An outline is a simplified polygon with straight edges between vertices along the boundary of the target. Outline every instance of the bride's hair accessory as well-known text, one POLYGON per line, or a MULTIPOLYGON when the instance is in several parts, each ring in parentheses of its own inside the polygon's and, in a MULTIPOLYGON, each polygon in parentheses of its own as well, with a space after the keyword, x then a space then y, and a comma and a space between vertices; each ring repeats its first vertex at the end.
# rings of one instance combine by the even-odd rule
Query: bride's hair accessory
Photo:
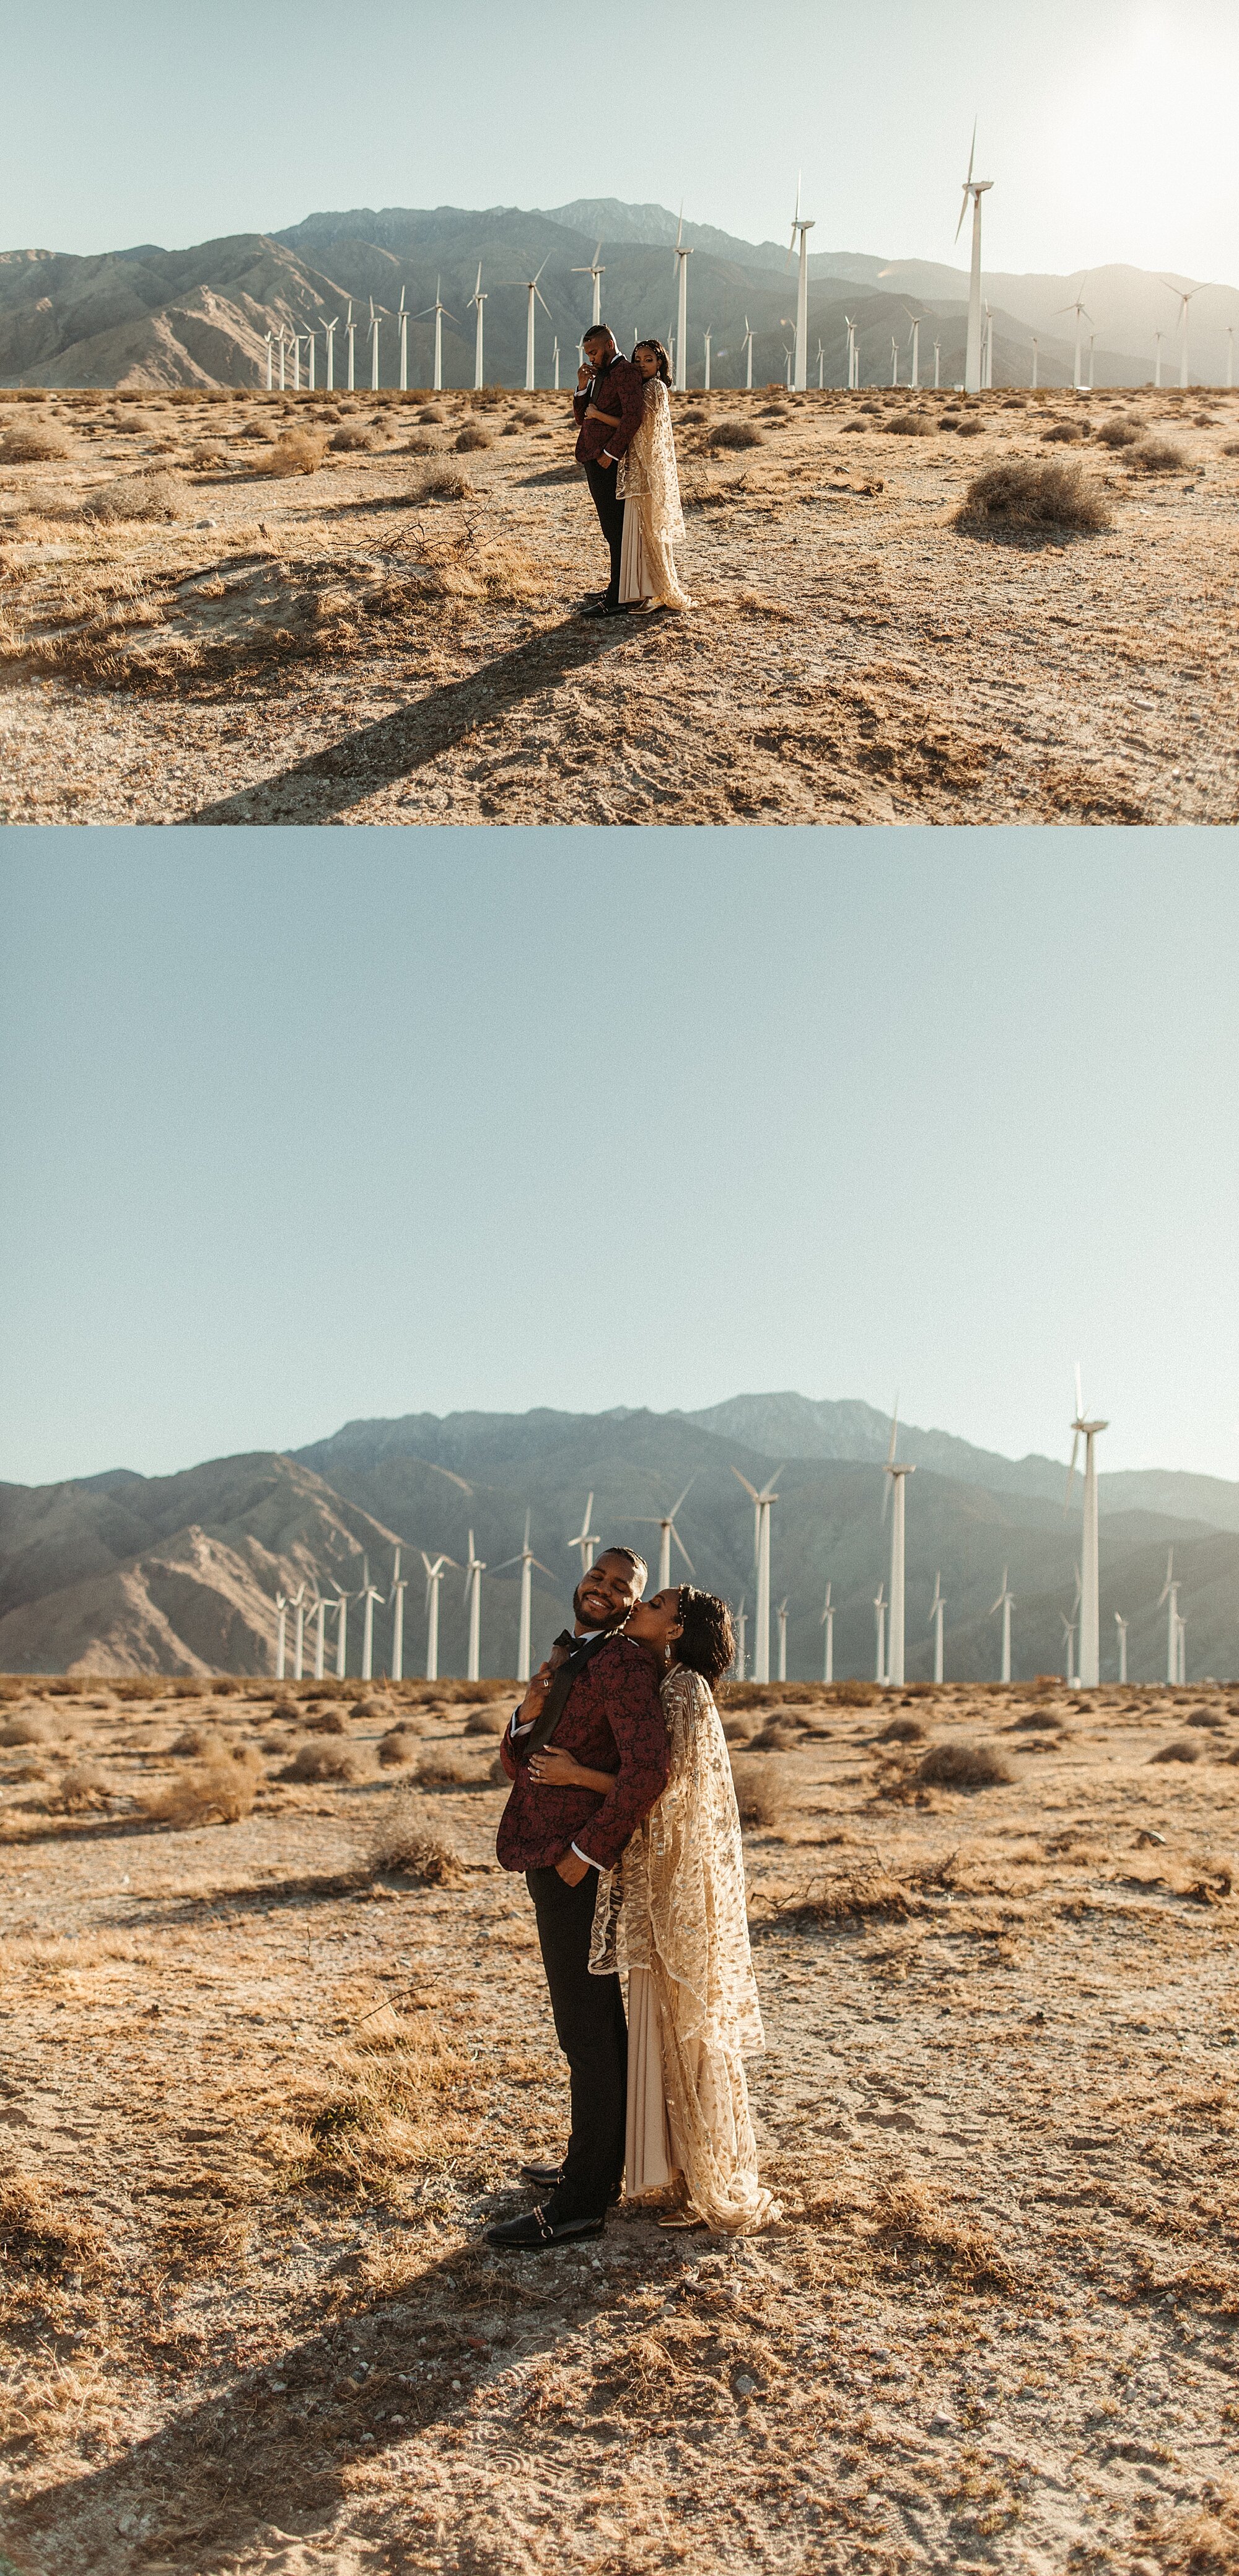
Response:
POLYGON ((735 1657, 735 1639, 728 1605, 720 1599, 689 1584, 679 1586, 679 1618, 682 1632, 674 1648, 676 1661, 700 1673, 711 1686, 729 1669, 735 1657))

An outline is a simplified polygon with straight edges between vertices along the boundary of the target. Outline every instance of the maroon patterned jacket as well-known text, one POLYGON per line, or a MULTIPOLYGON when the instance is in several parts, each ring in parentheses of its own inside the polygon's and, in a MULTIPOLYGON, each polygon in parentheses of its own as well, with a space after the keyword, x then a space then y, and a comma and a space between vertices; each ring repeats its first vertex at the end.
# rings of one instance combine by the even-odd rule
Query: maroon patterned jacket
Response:
POLYGON ((642 423, 644 407, 644 381, 636 365, 618 355, 607 368, 596 374, 585 391, 574 396, 574 412, 579 431, 575 452, 576 461, 582 465, 596 460, 605 448, 618 459, 642 423), (620 412, 619 426, 613 427, 606 421, 586 420, 586 411, 591 400, 610 413, 620 412))
POLYGON ((571 1686, 551 1742, 586 1767, 614 1774, 614 1786, 604 1795, 580 1786, 537 1786, 529 1780, 527 1742, 506 1732, 500 1746, 501 1762, 514 1783, 499 1826, 496 1849, 501 1866, 514 1871, 553 1867, 573 1845, 605 1869, 613 1867, 641 1819, 660 1797, 668 1779, 669 1749, 656 1666, 650 1654, 635 1641, 619 1635, 595 1653, 571 1686))

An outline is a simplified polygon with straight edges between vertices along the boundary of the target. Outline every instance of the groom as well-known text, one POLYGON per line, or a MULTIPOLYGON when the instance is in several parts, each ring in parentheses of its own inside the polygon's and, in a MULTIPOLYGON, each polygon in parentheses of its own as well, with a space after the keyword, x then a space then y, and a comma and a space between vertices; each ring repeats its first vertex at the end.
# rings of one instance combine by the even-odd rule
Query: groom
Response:
POLYGON ((574 456, 583 467, 610 556, 610 579, 603 597, 582 610, 588 617, 626 614, 619 598, 621 552, 625 506, 617 491, 617 464, 643 419, 643 382, 639 369, 620 356, 611 330, 599 323, 583 336, 584 363, 579 371, 574 411, 579 433, 574 456), (587 418, 591 403, 605 414, 618 415, 618 420, 587 418))
POLYGON ((556 2032, 570 2071, 571 2133, 563 2165, 525 2167, 528 2178, 551 2189, 542 2207, 486 2229, 487 2242, 509 2250, 541 2251, 569 2240, 601 2235, 609 2202, 617 2196, 625 2157, 627 2038, 619 1978, 588 1973, 597 1873, 613 1868, 636 1827, 667 1786, 669 1756, 657 1666, 647 1650, 619 1632, 648 1579, 645 1562, 624 1547, 606 1548, 574 1594, 575 1634, 557 1639, 557 1658, 536 1673, 499 1747, 503 1767, 513 1784, 496 1839, 502 1867, 524 1871, 534 1910, 556 2032), (529 1758, 553 1737, 556 1749, 573 1756, 584 1768, 612 1775, 610 1791, 534 1784, 529 1758))

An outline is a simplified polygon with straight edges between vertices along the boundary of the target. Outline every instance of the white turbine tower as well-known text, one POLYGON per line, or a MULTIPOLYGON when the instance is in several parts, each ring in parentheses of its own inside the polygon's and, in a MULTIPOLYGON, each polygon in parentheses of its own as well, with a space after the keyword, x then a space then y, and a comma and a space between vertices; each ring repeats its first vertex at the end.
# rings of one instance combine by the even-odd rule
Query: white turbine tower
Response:
POLYGON ((481 390, 484 383, 484 359, 483 352, 484 330, 484 303, 487 299, 486 294, 481 288, 481 264, 479 261, 474 292, 468 304, 476 309, 475 366, 475 390, 481 390))
POLYGON ((535 391, 535 326, 536 304, 541 303, 551 319, 550 309, 541 293, 539 281, 549 258, 549 252, 535 275, 526 281, 509 281, 510 285, 522 285, 528 296, 527 321, 525 391, 535 391))
POLYGON ((397 317, 399 336, 399 387, 402 392, 408 392, 408 325, 410 317, 406 307, 406 287, 402 284, 397 317))
POLYGON ((267 355, 266 364, 266 390, 273 391, 273 345, 274 335, 269 329, 265 336, 265 342, 267 355))
POLYGON ((589 275, 592 280, 592 302, 591 327, 599 326, 601 318, 601 278, 605 271, 605 264, 600 264, 601 239, 598 240, 592 262, 575 267, 571 273, 589 275))
POLYGON ((884 1587, 880 1584, 878 1595, 874 1599, 876 1638, 875 1678, 880 1686, 885 1686, 888 1678, 886 1663, 886 1605, 884 1587))
POLYGON ((393 1575, 389 1603, 393 1610, 391 1678, 399 1682, 403 1677, 403 1651, 404 1597, 408 1579, 401 1576, 401 1551, 398 1546, 395 1551, 393 1575))
POLYGON ((1179 315, 1180 347, 1180 387, 1186 389, 1189 385, 1188 336, 1190 303, 1203 288, 1203 284, 1186 291, 1178 288, 1163 278, 1161 282, 1178 298, 1180 309, 1179 315))
POLYGON ((1183 1688, 1186 1684, 1186 1619, 1180 1615, 1177 1625, 1177 1685, 1183 1688))
POLYGON ((426 1656, 426 1678, 431 1681, 438 1679, 439 1594, 443 1573, 450 1566, 457 1571, 456 1562, 443 1552, 432 1560, 425 1550, 420 1550, 426 1574, 427 1645, 426 1656))
POLYGON ((1089 344, 1088 371, 1088 390, 1094 390, 1095 384, 1095 343, 1096 335, 1095 331, 1090 333, 1089 344))
POLYGON ((677 262, 677 328, 674 361, 674 390, 681 391, 686 390, 687 344, 687 312, 686 263, 693 250, 682 241, 683 207, 682 201, 679 217, 674 255, 677 262))
POLYGON ((930 1606, 930 1625, 934 1630, 934 1683, 941 1685, 944 1677, 943 1623, 945 1603, 941 1592, 940 1571, 935 1576, 934 1596, 930 1606))
POLYGON ((897 1401, 892 1420, 888 1456, 883 1472, 889 1481, 884 1490, 882 1519, 893 1496, 890 1581, 890 1634, 888 1678, 892 1686, 902 1686, 905 1680, 905 1502, 904 1479, 916 1469, 910 1464, 896 1464, 895 1453, 897 1438, 897 1401))
POLYGON ((1082 319, 1093 319, 1082 302, 1082 288, 1087 279, 1083 277, 1075 300, 1058 309, 1058 313, 1073 313, 1075 317, 1075 337, 1073 371, 1073 390, 1082 390, 1082 319))
POLYGON ((442 390, 442 321, 445 315, 449 319, 456 321, 441 301, 441 279, 436 280, 436 299, 431 307, 425 308, 414 318, 424 318, 433 312, 435 323, 433 390, 437 392, 442 390))
POLYGON ((379 333, 381 308, 377 308, 371 297, 370 302, 370 320, 368 329, 371 346, 371 389, 375 391, 379 390, 380 376, 379 333))
POLYGON ((914 316, 909 312, 908 316, 910 323, 909 343, 911 351, 911 372, 910 383, 913 390, 919 390, 919 343, 920 317, 914 316))
POLYGON ((1000 1680, 1008 1685, 1011 1680, 1011 1614, 1014 1603, 1008 1585, 1008 1568, 1004 1566, 1001 1592, 991 1608, 991 1616, 1002 1610, 1002 1642, 1000 1680))
POLYGON ((704 354, 703 390, 709 390, 711 381, 711 356, 712 326, 703 332, 704 354))
POLYGON ((1125 1685, 1128 1679, 1127 1662, 1127 1651, 1128 1623, 1117 1610, 1113 1613, 1118 1631, 1119 1683, 1125 1685))
POLYGON ((741 344, 746 354, 746 389, 751 390, 753 382, 753 333, 746 313, 745 318, 745 333, 741 344))
POLYGON ((1154 334, 1155 346, 1155 367, 1154 384, 1156 390, 1161 388, 1161 345, 1164 334, 1157 330, 1154 334))
POLYGON ((1076 1629, 1074 1621, 1067 1618, 1066 1614, 1059 1613, 1060 1620, 1064 1633, 1066 1673, 1065 1678, 1068 1687, 1074 1687, 1077 1680, 1073 1670, 1076 1629))
POLYGON ((323 324, 326 356, 325 386, 329 391, 334 389, 334 337, 339 317, 335 316, 323 324))
POLYGON ((569 1552, 573 1548, 579 1549, 581 1554, 581 1579, 592 1568, 595 1548, 600 1535, 591 1531, 589 1525, 593 1510, 594 1496, 592 1490, 588 1497, 580 1532, 569 1541, 569 1552))
POLYGON ((896 337, 892 335, 891 345, 892 349, 892 386, 898 386, 898 343, 896 337))
POLYGON ((469 1549, 466 1570, 465 1598, 469 1614, 467 1667, 467 1680, 476 1681, 480 1678, 480 1635, 481 1579, 486 1564, 476 1556, 474 1534, 471 1529, 468 1534, 469 1549))
POLYGON ((970 279, 964 385, 965 392, 976 393, 982 387, 981 310, 981 273, 982 197, 993 185, 993 181, 973 179, 977 125, 975 119, 967 180, 964 184, 961 211, 955 238, 958 242, 971 197, 973 210, 970 279))
POLYGON ((768 1685, 770 1678, 770 1512, 773 1502, 778 1499, 776 1488, 780 1467, 760 1492, 733 1466, 732 1470, 753 1500, 754 1515, 756 1589, 755 1634, 752 1677, 755 1683, 768 1685))
POLYGON ((560 389, 560 349, 557 334, 553 341, 552 361, 554 389, 557 393, 560 389))
POLYGON ((792 220, 788 259, 798 248, 798 283, 795 332, 794 389, 803 392, 807 387, 807 299, 808 295, 807 232, 814 227, 815 219, 802 218, 800 210, 802 174, 798 174, 795 212, 792 220))
POLYGON ((350 300, 347 305, 345 332, 347 347, 347 388, 350 392, 355 390, 355 343, 356 327, 352 318, 352 305, 350 300))
POLYGON ((1032 357, 1031 389, 1038 389, 1039 357, 1039 338, 1035 333, 1031 338, 1032 357))
POLYGON ((781 1684, 787 1681, 787 1641, 788 1599, 786 1595, 777 1607, 776 1614, 779 1635, 778 1654, 778 1679, 781 1684))
POLYGON ((1179 1658, 1178 1633, 1180 1622, 1178 1603, 1180 1580, 1173 1577, 1173 1547, 1168 1554, 1166 1578, 1157 1606, 1168 1603, 1167 1680, 1169 1685, 1174 1686, 1178 1679, 1179 1658))
POLYGON ((675 1517, 691 1489, 695 1476, 668 1512, 658 1516, 640 1516, 642 1525, 658 1526, 660 1530, 659 1570, 658 1587, 660 1591, 669 1589, 671 1581, 671 1546, 673 1540, 688 1569, 690 1576, 695 1576, 695 1569, 675 1526, 675 1517))
POLYGON ((833 1632, 834 1612, 831 1600, 832 1584, 828 1581, 826 1587, 825 1600, 820 1622, 824 1629, 824 1682, 830 1685, 833 1681, 833 1632))
POLYGON ((984 387, 988 390, 993 388, 993 353, 994 327, 992 311, 987 302, 985 306, 985 338, 984 387))
POLYGON ((363 1637, 361 1678, 368 1681, 372 1678, 373 1642, 373 1615, 375 1602, 382 1599, 381 1593, 371 1582, 368 1565, 368 1557, 363 1555, 363 1584, 361 1596, 364 1605, 363 1614, 363 1637))
POLYGON ((283 324, 278 335, 279 361, 279 388, 283 393, 286 389, 286 338, 283 324))
POLYGON ((940 390, 940 360, 941 346, 940 339, 936 338, 933 343, 934 361, 934 390, 940 390))
POLYGON ((286 1648, 286 1623, 288 1603, 287 1597, 278 1591, 275 1599, 276 1615, 276 1652, 275 1677, 282 1680, 285 1676, 286 1648))
POLYGON ((347 1659, 347 1611, 349 1594, 337 1586, 337 1597, 334 1606, 337 1616, 336 1653, 335 1667, 336 1677, 341 1679, 345 1678, 347 1659))
POLYGON ((507 1566, 520 1563, 521 1569, 517 1681, 528 1683, 531 1673, 531 1578, 534 1567, 547 1574, 553 1584, 557 1578, 533 1554, 529 1543, 530 1513, 527 1509, 522 1550, 513 1559, 504 1561, 495 1571, 506 1570, 507 1566))
POLYGON ((819 373, 819 379, 818 390, 824 390, 824 349, 822 340, 819 336, 817 358, 819 373))
POLYGON ((1065 1510, 1069 1504, 1080 1440, 1084 1436, 1085 1452, 1079 1660, 1080 1683, 1083 1688, 1097 1687, 1100 1674, 1098 1502, 1095 1439, 1108 1425, 1104 1419, 1085 1420, 1079 1364, 1076 1373, 1077 1412, 1072 1424, 1073 1448, 1068 1472, 1065 1510))
POLYGON ((1234 326, 1227 326, 1227 339, 1228 347, 1227 352, 1226 385, 1227 389, 1233 389, 1234 383, 1234 326))
POLYGON ((741 1596, 735 1625, 736 1645, 734 1668, 734 1675, 737 1681, 744 1681, 746 1677, 746 1662, 747 1618, 745 1597, 741 1596))
POLYGON ((847 342, 847 390, 857 390, 859 358, 857 339, 857 327, 853 318, 845 316, 848 337, 847 342))
POLYGON ((289 1604, 295 1611, 294 1678, 298 1680, 303 1678, 304 1656, 305 1608, 307 1588, 303 1582, 289 1604))

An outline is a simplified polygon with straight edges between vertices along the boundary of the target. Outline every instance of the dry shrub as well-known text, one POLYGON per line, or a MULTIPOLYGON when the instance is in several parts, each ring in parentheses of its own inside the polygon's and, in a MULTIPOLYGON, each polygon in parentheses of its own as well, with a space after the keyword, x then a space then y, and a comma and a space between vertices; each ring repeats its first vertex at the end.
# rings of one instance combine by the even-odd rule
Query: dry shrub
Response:
POLYGON ((944 1889, 951 1875, 952 1861, 948 1860, 910 1873, 908 1881, 901 1881, 881 1864, 869 1864, 836 1877, 812 1882, 807 1889, 779 1904, 779 1917, 796 1923, 838 1924, 871 1920, 905 1921, 932 1912, 924 1891, 928 1888, 944 1889))
POLYGON ((1059 419, 1051 422, 1041 433, 1044 442, 1075 442, 1086 436, 1085 426, 1077 420, 1059 419))
POLYGON ((1132 470, 1147 473, 1170 472, 1184 468, 1188 461, 1185 452, 1171 442, 1149 436, 1127 451, 1126 462, 1132 470))
POLYGON ((60 461, 67 459, 71 453, 70 442, 54 428, 36 425, 29 427, 15 427, 7 431, 0 440, 0 465, 60 461))
POLYGON ((192 450, 190 460, 191 469, 198 472, 211 472, 225 468, 229 461, 227 452, 219 443, 201 443, 192 450))
POLYGON ((413 1760, 418 1750, 418 1731, 401 1725, 388 1731, 380 1740, 377 1750, 377 1757, 381 1766, 386 1768, 397 1767, 413 1760))
POLYGON ((749 1742, 753 1733, 752 1723, 747 1716, 741 1713, 725 1715, 721 1720, 725 1739, 729 1745, 743 1745, 749 1742))
POLYGON ((822 1687, 822 1696, 832 1703, 844 1706, 868 1707, 883 1700, 884 1692, 878 1683, 858 1677, 847 1677, 822 1687))
POLYGON ((1056 1731, 1064 1724, 1061 1715, 1045 1710, 1033 1710, 1025 1713, 1014 1719, 1006 1732, 1039 1732, 1056 1731))
POLYGON ((489 1785, 486 1772, 467 1756, 449 1751, 428 1751, 419 1761, 416 1778, 419 1787, 439 1789, 483 1787, 489 1785))
POLYGON ((453 442, 455 453, 481 452, 493 446, 493 438, 491 433, 479 425, 470 424, 462 428, 453 442))
POLYGON ((944 1743, 931 1747, 916 1767, 916 1778, 920 1785, 956 1789, 980 1789, 1010 1784, 1014 1776, 1004 1758, 989 1745, 977 1743, 952 1744, 944 1743))
POLYGON ((940 430, 952 430, 958 428, 961 415, 955 411, 947 411, 941 415, 937 425, 940 430))
POLYGON ((106 523, 135 522, 172 523, 187 515, 188 503, 184 488, 175 477, 165 472, 156 472, 119 477, 89 492, 80 503, 81 517, 106 523))
POLYGON ((441 405, 432 403, 424 406, 417 415, 419 422, 429 425, 445 425, 447 418, 447 413, 441 405))
POLYGON ((491 1705, 476 1708, 468 1712, 465 1718, 462 1731, 465 1736, 503 1736, 508 1722, 507 1713, 501 1706, 491 1705))
POLYGON ((27 1716, 18 1715, 0 1725, 0 1745, 15 1746, 42 1744, 54 1740, 55 1730, 47 1719, 35 1713, 27 1716))
POLYGON ((957 525, 1036 528, 1057 527, 1092 532, 1111 526, 1112 512, 1102 492, 1076 464, 1016 460, 989 469, 974 480, 955 515, 957 525))
POLYGON ((277 1776, 283 1781, 319 1784, 333 1782, 352 1783, 364 1776, 366 1765, 360 1753, 352 1745, 317 1742, 302 1744, 277 1776))
POLYGON ((360 426, 347 424, 334 431, 329 443, 331 451, 343 453, 372 452, 378 443, 372 432, 360 426))
POLYGON ((917 1719, 908 1717, 895 1717, 874 1738, 879 1743, 912 1744, 926 1741, 926 1730, 917 1719))
POLYGON ((762 1758, 749 1754, 731 1754, 731 1768, 741 1822, 765 1828, 776 1827, 786 1814, 789 1802, 789 1783, 786 1763, 779 1757, 762 1758))
POLYGON ((909 411, 904 411, 893 416, 885 424, 889 433, 904 435, 927 435, 931 425, 923 415, 909 411))
POLYGON ((859 417, 848 419, 842 423, 843 431, 856 432, 863 432, 867 427, 868 423, 859 417))
POLYGON ((1217 1730, 1225 1726, 1225 1720, 1222 1714, 1205 1708, 1200 1708, 1189 1713, 1184 1722, 1189 1728, 1217 1730))
MULTIPOLYGON (((464 531, 437 537, 426 544, 422 560, 417 565, 410 593, 414 605, 441 599, 484 599, 497 602, 536 600, 545 595, 546 573, 521 547, 501 534, 491 538, 474 538, 464 531)), ((462 1684, 450 1697, 472 1697, 479 1686, 462 1684)))
POLYGON ((976 437, 983 434, 984 424, 978 419, 966 417, 959 420, 956 434, 962 437, 976 437))
POLYGON ((175 1830, 185 1830, 215 1821, 233 1825, 250 1814, 263 1776, 262 1765, 250 1747, 229 1750, 219 1742, 202 1761, 163 1789, 145 1798, 142 1811, 149 1822, 166 1824, 175 1830))
POLYGON ((106 1808, 112 1793, 105 1775, 93 1764, 72 1765, 62 1776, 54 1792, 49 1796, 48 1805, 65 1814, 83 1813, 106 1808))
POLYGON ((321 466, 326 449, 326 443, 321 437, 305 430, 293 430, 278 438, 266 457, 255 460, 252 470, 255 475, 275 479, 312 474, 321 466))
POLYGON ((765 435, 755 423, 742 420, 725 419, 711 429, 711 444, 717 448, 729 450, 745 450, 760 447, 766 443, 765 435))
POLYGON ((401 451, 405 454, 420 457, 426 457, 440 452, 441 442, 424 432, 414 430, 401 451))
POLYGON ((464 1875, 463 1864, 450 1840, 442 1835, 419 1796, 408 1791, 398 1794, 375 1822, 366 1857, 370 1874, 391 1873, 409 1877, 424 1885, 448 1886, 458 1884, 464 1875))
POLYGON ((1188 1737, 1179 1737, 1170 1741, 1149 1757, 1151 1764, 1174 1763, 1195 1764, 1201 1757, 1202 1748, 1188 1737))
POLYGON ((171 1753, 179 1756, 200 1757, 223 1749, 217 1730, 198 1725, 191 1725, 183 1730, 168 1748, 171 1753))
POLYGON ((541 426, 543 416, 539 410, 527 409, 515 413, 515 421, 518 426, 523 427, 541 426))
POLYGON ((1120 415, 1100 425, 1096 432, 1097 441, 1109 447, 1116 449, 1134 444, 1139 436, 1139 425, 1120 415))
POLYGON ((343 1735, 347 1734, 347 1721, 337 1706, 328 1704, 314 1708, 305 1715, 304 1724, 309 1731, 322 1734, 343 1735))
POLYGON ((799 1740, 799 1729, 786 1711, 780 1711, 772 1714, 753 1740, 754 1750, 784 1752, 794 1749, 799 1740))
POLYGON ((468 476, 462 469, 446 465, 426 469, 409 488, 408 498, 412 504, 418 505, 433 501, 458 501, 466 499, 472 494, 473 486, 468 476))

